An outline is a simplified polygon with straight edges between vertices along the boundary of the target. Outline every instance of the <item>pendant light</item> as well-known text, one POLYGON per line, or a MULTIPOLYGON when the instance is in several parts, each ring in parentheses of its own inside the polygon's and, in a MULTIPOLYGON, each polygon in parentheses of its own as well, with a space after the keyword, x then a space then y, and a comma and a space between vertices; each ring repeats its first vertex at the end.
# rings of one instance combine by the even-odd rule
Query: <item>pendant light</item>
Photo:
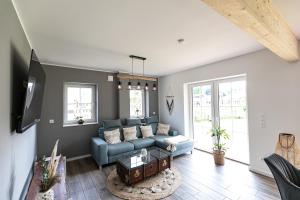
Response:
MULTIPOLYGON (((149 89, 147 81, 145 85, 145 90, 148 90, 149 89)), ((144 75, 144 58, 143 60, 143 77, 144 75)))
POLYGON ((156 84, 154 83, 153 82, 153 86, 152 90, 155 91, 157 90, 156 84))
POLYGON ((120 80, 118 83, 118 89, 121 90, 122 88, 122 82, 120 80))
POLYGON ((140 90, 141 89, 141 85, 139 81, 138 80, 137 86, 137 90, 140 90))
POLYGON ((128 84, 128 90, 131 90, 132 89, 131 80, 130 80, 133 75, 133 57, 131 57, 132 61, 131 65, 132 64, 131 74, 128 84))

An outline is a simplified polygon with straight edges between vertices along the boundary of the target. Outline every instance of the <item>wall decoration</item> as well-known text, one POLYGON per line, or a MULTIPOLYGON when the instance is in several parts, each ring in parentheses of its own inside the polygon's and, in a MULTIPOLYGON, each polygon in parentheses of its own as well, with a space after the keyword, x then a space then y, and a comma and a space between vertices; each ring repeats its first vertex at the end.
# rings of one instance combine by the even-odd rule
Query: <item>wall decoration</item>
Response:
POLYGON ((172 96, 166 96, 166 104, 170 115, 171 115, 174 107, 174 96, 170 95, 172 96))

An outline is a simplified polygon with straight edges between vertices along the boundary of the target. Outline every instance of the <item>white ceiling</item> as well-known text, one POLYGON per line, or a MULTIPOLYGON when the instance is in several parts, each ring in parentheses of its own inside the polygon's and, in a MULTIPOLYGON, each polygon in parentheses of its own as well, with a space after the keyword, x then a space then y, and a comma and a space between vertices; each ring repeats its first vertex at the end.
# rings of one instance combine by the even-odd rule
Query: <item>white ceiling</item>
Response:
MULTIPOLYGON (((32 46, 36 51, 42 63, 46 63, 111 71, 130 71, 130 54, 147 57, 145 68, 145 74, 160 76, 240 55, 255 51, 263 48, 255 40, 210 9, 199 0, 25 0, 13 0, 26 33, 32 46), (185 44, 176 43, 179 38, 185 38, 185 44)), ((282 11, 283 15, 299 39, 300 33, 300 0, 275 0, 274 2, 282 11)), ((136 63, 135 72, 142 73, 141 63, 136 63)))

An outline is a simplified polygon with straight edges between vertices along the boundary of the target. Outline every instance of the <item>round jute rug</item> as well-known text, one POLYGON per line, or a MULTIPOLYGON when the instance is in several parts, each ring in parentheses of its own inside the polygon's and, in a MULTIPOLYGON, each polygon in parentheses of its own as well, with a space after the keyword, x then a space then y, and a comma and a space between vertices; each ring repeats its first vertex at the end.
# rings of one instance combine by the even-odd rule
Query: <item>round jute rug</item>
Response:
POLYGON ((175 192, 176 189, 180 186, 181 182, 181 177, 180 173, 176 168, 172 167, 172 170, 168 169, 162 172, 155 176, 151 177, 132 186, 127 186, 122 182, 117 174, 116 170, 113 170, 109 175, 106 182, 106 186, 109 191, 114 195, 120 198, 130 200, 154 200, 161 199, 165 198, 175 192))

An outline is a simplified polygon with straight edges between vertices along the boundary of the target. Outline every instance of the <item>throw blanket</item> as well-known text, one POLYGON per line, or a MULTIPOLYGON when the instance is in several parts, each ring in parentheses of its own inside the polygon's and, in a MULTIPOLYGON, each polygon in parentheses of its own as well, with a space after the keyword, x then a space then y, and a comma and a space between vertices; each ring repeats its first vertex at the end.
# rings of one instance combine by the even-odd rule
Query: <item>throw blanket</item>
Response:
POLYGON ((190 139, 186 137, 181 135, 177 135, 179 136, 169 137, 171 138, 166 138, 164 141, 169 144, 175 145, 181 142, 183 142, 188 140, 190 139))

